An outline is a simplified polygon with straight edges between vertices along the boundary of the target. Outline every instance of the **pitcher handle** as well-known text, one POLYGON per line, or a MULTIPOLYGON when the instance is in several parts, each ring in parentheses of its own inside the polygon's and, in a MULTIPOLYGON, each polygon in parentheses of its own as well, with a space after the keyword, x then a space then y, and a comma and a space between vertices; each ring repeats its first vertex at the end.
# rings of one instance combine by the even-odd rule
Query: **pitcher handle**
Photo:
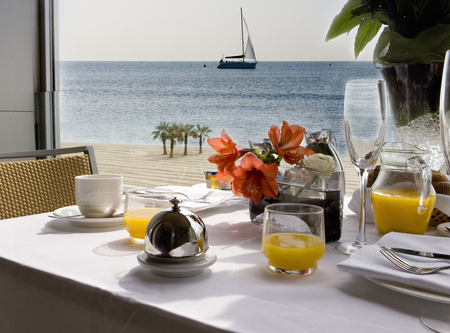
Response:
POLYGON ((420 168, 422 172, 422 181, 420 190, 421 194, 419 204, 417 211, 418 214, 424 214, 427 209, 424 205, 425 200, 428 204, 429 201, 432 176, 431 168, 425 163, 425 161, 418 156, 408 158, 407 163, 412 166, 416 166, 420 168))

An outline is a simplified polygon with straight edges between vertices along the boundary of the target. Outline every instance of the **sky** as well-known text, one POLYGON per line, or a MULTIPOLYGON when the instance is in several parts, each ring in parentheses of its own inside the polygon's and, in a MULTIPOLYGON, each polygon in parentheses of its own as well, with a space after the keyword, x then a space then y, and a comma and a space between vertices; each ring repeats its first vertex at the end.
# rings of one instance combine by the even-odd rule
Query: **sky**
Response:
MULTIPOLYGON (((328 42, 324 40, 333 19, 341 10, 347 0, 231 0, 224 1, 212 0, 59 0, 59 20, 60 60, 67 61, 218 61, 223 54, 231 54, 240 50, 240 8, 243 8, 244 16, 248 25, 258 61, 354 61, 353 45, 356 30, 328 42)), ((356 60, 371 61, 375 42, 371 41, 356 60)))

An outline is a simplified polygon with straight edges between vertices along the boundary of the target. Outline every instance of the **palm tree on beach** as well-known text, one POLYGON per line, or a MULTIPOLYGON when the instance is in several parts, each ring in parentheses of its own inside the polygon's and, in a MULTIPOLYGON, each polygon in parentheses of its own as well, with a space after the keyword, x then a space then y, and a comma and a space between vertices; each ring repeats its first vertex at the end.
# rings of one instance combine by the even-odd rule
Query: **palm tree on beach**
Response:
POLYGON ((167 155, 166 141, 169 139, 168 136, 168 132, 169 124, 165 122, 160 122, 160 123, 156 128, 156 130, 152 132, 153 136, 153 139, 157 140, 160 139, 163 143, 163 155, 167 155))
POLYGON ((181 126, 175 123, 173 123, 168 126, 167 134, 167 138, 170 142, 170 156, 168 157, 173 157, 173 153, 174 145, 175 145, 177 141, 182 142, 183 138, 183 134, 181 131, 181 126))
POLYGON ((203 126, 203 127, 198 124, 195 126, 197 126, 195 130, 195 137, 193 138, 199 139, 199 153, 202 153, 202 145, 207 137, 209 137, 209 135, 207 135, 213 131, 207 126, 203 126))
POLYGON ((188 138, 191 137, 195 137, 196 133, 194 129, 194 125, 188 124, 183 124, 185 125, 180 125, 180 131, 182 134, 184 142, 185 147, 184 150, 184 155, 187 155, 187 150, 188 138))

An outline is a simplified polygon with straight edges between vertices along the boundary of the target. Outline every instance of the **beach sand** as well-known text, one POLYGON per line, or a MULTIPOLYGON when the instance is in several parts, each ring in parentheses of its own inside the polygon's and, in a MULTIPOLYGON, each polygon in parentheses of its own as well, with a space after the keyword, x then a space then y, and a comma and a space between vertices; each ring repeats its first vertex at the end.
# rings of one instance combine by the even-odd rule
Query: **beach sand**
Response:
MULTIPOLYGON (((68 147, 88 145, 93 146, 98 166, 99 173, 111 173, 124 175, 124 184, 133 186, 152 187, 164 185, 190 186, 205 182, 204 170, 215 170, 215 165, 206 160, 210 155, 214 154, 214 150, 207 145, 203 146, 203 153, 199 154, 199 147, 188 147, 188 155, 184 155, 184 145, 178 145, 174 147, 174 155, 171 159, 168 155, 163 155, 163 145, 138 145, 116 144, 76 143, 61 143, 61 147, 68 147)), ((344 165, 346 180, 346 195, 351 196, 355 188, 360 185, 357 174, 347 155, 341 155, 344 165)))

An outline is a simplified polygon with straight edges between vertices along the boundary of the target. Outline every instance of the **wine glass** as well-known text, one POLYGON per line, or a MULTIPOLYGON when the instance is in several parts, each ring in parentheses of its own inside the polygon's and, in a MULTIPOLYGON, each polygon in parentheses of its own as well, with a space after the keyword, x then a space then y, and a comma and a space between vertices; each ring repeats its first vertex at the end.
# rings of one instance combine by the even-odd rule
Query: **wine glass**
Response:
MULTIPOLYGON (((439 109, 440 115, 440 128, 443 152, 447 168, 447 174, 450 170, 450 50, 446 52, 446 53, 442 76, 440 96, 440 105, 439 109)), ((449 332, 450 328, 450 307, 439 308, 434 308, 424 311, 421 316, 421 323, 432 332, 449 332)))
POLYGON ((337 252, 351 255, 354 252, 368 244, 365 233, 365 224, 366 214, 365 210, 366 188, 368 173, 375 165, 381 150, 383 144, 386 131, 387 103, 387 95, 385 82, 381 80, 359 80, 349 81, 346 86, 344 104, 344 122, 345 136, 350 158, 352 163, 355 167, 360 179, 360 191, 361 195, 360 206, 359 228, 355 243, 343 243, 336 247, 337 252))
POLYGON ((440 128, 442 144, 443 151, 446 164, 447 168, 447 174, 450 170, 450 49, 446 54, 442 77, 441 89, 440 96, 440 128))

